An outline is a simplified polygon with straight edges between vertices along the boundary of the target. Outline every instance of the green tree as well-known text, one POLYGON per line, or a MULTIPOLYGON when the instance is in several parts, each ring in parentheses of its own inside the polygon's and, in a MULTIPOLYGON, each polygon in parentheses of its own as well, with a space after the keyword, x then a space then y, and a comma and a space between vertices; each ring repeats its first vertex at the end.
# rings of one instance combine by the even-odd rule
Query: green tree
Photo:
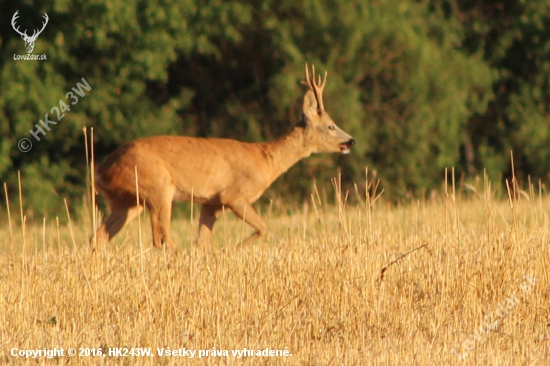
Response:
POLYGON ((516 174, 524 179, 530 174, 533 178, 544 178, 550 170, 550 147, 546 140, 550 132, 550 86, 549 82, 550 74, 550 1, 518 0, 474 2, 450 0, 450 1, 432 1, 433 10, 446 16, 447 21, 461 24, 464 29, 463 46, 467 54, 482 54, 485 61, 497 72, 493 82, 494 97, 485 113, 481 113, 469 121, 467 131, 473 142, 474 162, 478 171, 486 168, 492 171, 493 178, 500 173, 511 174, 509 161, 510 151, 514 152, 516 174))
POLYGON ((417 191, 434 187, 441 182, 445 167, 461 166, 461 151, 463 132, 469 118, 484 111, 492 97, 491 86, 494 74, 479 54, 465 54, 459 48, 464 29, 456 22, 449 22, 420 3, 397 1, 365 1, 347 2, 306 0, 275 2, 271 3, 279 22, 275 28, 280 48, 284 50, 284 57, 297 67, 306 59, 334 72, 327 91, 329 100, 328 105, 333 117, 354 134, 358 143, 354 149, 353 158, 345 161, 355 172, 350 178, 356 181, 363 179, 364 166, 368 165, 376 169, 388 194, 402 196, 410 189, 417 191))
POLYGON ((60 207, 58 196, 78 199, 82 197, 85 172, 84 140, 82 130, 85 125, 95 127, 96 147, 99 158, 123 143, 139 137, 158 134, 173 134, 183 131, 187 125, 181 123, 180 112, 186 109, 197 91, 184 87, 166 92, 169 81, 170 66, 188 54, 222 57, 214 41, 239 41, 239 34, 231 28, 250 19, 249 11, 240 3, 212 2, 207 8, 199 1, 128 1, 121 3, 106 1, 52 1, 41 2, 38 6, 17 6, 10 2, 0 1, 2 13, 12 15, 19 9, 21 29, 32 29, 42 21, 41 16, 48 12, 49 23, 37 42, 35 52, 47 53, 48 61, 14 61, 11 55, 24 53, 21 37, 9 27, 1 28, 2 50, 0 83, 3 87, 0 96, 1 141, 0 176, 12 186, 16 186, 16 170, 21 169, 30 189, 26 189, 27 202, 38 210, 45 212, 53 207, 60 207), (92 89, 87 96, 81 99, 50 132, 39 141, 33 141, 34 145, 30 152, 22 153, 15 147, 19 138, 30 137, 29 131, 61 100, 66 101, 65 95, 84 76, 92 89))
POLYGON ((483 58, 485 54, 477 48, 462 46, 469 34, 467 26, 442 5, 396 0, 362 0, 344 3, 331 0, 171 1, 135 0, 118 3, 105 0, 85 1, 49 0, 36 4, 18 5, 0 0, 0 7, 9 18, 19 9, 21 28, 34 29, 46 11, 50 20, 35 46, 35 54, 47 53, 48 61, 14 61, 12 55, 24 53, 22 41, 7 22, 0 30, 0 178, 16 188, 16 170, 23 170, 27 205, 47 214, 53 206, 62 209, 61 198, 82 199, 85 180, 84 126, 94 126, 96 155, 99 160, 120 145, 136 138, 160 134, 230 137, 252 142, 278 138, 299 120, 305 88, 301 84, 305 62, 315 64, 318 71, 329 71, 324 103, 335 121, 358 140, 350 156, 313 156, 292 169, 275 184, 287 194, 307 199, 313 178, 327 188, 340 167, 346 184, 363 181, 365 166, 376 169, 389 196, 403 196, 409 189, 418 192, 439 185, 445 166, 467 167, 462 151, 469 142, 471 121, 484 114, 493 95, 491 87, 497 75, 483 58), (29 130, 49 113, 83 77, 92 88, 41 141, 35 141, 31 152, 23 153, 16 148, 18 139, 29 136, 29 130))

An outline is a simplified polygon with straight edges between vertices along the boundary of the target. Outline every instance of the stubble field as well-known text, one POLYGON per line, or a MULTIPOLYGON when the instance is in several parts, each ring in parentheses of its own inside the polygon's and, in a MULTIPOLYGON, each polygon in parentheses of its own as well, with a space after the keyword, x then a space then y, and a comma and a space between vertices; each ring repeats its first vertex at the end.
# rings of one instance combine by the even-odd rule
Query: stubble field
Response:
POLYGON ((225 213, 215 227, 214 247, 201 251, 190 245, 197 221, 181 217, 173 221, 172 232, 179 249, 175 253, 151 248, 151 234, 147 215, 127 227, 107 249, 93 254, 86 243, 91 227, 85 216, 71 218, 71 224, 57 224, 55 219, 28 221, 23 235, 18 212, 11 212, 11 220, 3 220, 0 229, 0 358, 1 364, 148 365, 545 365, 549 362, 549 227, 550 197, 533 189, 508 199, 498 199, 488 183, 466 193, 439 193, 429 199, 396 206, 372 197, 361 203, 328 205, 316 194, 302 207, 286 207, 278 202, 262 210, 270 235, 252 245, 237 248, 237 242, 251 230, 230 213, 225 213), (52 358, 37 353, 63 349, 52 358), (72 347, 77 356, 67 355, 72 347))

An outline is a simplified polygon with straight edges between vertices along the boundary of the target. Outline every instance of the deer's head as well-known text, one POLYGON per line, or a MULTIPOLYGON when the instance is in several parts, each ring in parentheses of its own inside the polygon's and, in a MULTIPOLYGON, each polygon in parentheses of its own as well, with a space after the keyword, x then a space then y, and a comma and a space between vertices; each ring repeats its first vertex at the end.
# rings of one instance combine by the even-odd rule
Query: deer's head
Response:
POLYGON ((327 74, 326 71, 322 81, 320 74, 316 82, 315 68, 312 65, 312 77, 310 80, 308 66, 306 63, 306 81, 302 83, 308 85, 310 89, 306 93, 304 98, 303 109, 302 122, 305 126, 306 144, 311 147, 311 152, 315 153, 330 152, 340 152, 343 154, 348 154, 355 141, 351 136, 339 128, 324 109, 322 94, 326 83, 327 74))
POLYGON ((49 19, 46 13, 44 14, 45 21, 43 22, 42 29, 38 30, 34 30, 33 34, 30 36, 27 35, 26 30, 23 32, 19 31, 19 27, 16 27, 16 20, 19 16, 17 10, 12 19, 11 23, 13 28, 16 32, 20 34, 25 43, 25 46, 27 53, 32 53, 37 37, 38 37, 47 25, 49 19))

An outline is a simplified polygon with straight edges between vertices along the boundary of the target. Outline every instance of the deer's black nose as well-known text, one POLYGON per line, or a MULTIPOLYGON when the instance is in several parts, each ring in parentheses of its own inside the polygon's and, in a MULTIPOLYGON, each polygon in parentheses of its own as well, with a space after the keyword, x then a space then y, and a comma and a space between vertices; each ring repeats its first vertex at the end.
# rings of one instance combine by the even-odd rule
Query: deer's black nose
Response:
POLYGON ((355 140, 352 138, 346 143, 351 147, 355 145, 355 140))

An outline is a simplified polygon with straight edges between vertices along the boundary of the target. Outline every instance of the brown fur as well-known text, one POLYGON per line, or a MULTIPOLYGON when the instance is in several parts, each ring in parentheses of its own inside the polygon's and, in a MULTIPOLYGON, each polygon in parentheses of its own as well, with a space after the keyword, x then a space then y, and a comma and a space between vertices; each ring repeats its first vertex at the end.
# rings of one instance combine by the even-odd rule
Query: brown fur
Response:
POLYGON ((316 85, 314 73, 312 82, 307 78, 310 90, 305 93, 302 119, 304 123, 294 127, 292 131, 278 140, 265 143, 247 143, 229 139, 187 137, 183 136, 161 136, 145 138, 132 142, 118 149, 106 158, 103 164, 96 169, 97 188, 108 200, 111 212, 97 232, 98 243, 109 241, 131 220, 143 210, 143 204, 137 205, 135 171, 137 166, 139 197, 150 212, 154 247, 160 247, 162 242, 170 248, 175 247, 170 235, 172 201, 193 201, 202 204, 199 225, 199 244, 209 244, 213 224, 225 206, 257 230, 242 243, 256 239, 265 233, 266 225, 258 215, 252 205, 272 183, 279 176, 301 159, 313 153, 330 152, 348 153, 355 140, 338 127, 324 110, 322 102, 322 86, 316 85))

